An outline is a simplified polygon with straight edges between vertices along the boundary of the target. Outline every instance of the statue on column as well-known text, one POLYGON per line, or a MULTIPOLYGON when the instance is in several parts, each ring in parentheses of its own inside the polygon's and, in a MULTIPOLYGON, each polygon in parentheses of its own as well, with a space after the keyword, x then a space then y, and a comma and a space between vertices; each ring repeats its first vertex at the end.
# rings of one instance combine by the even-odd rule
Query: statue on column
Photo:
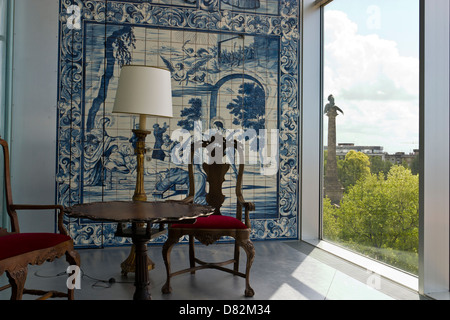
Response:
POLYGON ((343 187, 338 178, 337 169, 336 146, 336 118, 339 112, 343 114, 343 111, 339 107, 335 105, 335 101, 333 95, 330 95, 328 98, 329 103, 326 104, 324 112, 328 118, 328 153, 325 177, 324 178, 324 189, 325 195, 330 199, 332 204, 339 205, 343 195, 343 187))

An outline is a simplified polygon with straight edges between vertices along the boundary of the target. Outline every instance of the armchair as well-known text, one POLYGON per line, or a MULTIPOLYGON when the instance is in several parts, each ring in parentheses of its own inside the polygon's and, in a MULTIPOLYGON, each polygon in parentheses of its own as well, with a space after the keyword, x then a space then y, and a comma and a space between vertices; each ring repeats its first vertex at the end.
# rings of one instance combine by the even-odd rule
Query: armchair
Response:
MULTIPOLYGON (((230 163, 202 163, 203 169, 206 174, 209 185, 209 191, 206 197, 206 202, 215 209, 214 214, 208 217, 201 217, 193 224, 174 224, 168 227, 168 238, 163 247, 163 257, 166 268, 167 280, 161 291, 165 294, 173 292, 170 283, 172 277, 188 272, 192 274, 201 269, 212 268, 230 273, 245 278, 245 296, 252 297, 254 292, 250 285, 250 271, 255 255, 255 250, 250 237, 251 231, 250 212, 255 210, 254 204, 245 201, 242 192, 242 187, 244 168, 244 164, 239 164, 235 189, 236 201, 236 217, 222 215, 220 211, 225 198, 222 192, 222 187, 226 174, 230 168, 230 163), (234 238, 235 242, 233 259, 221 262, 204 262, 195 257, 195 239, 206 245, 213 244, 221 238, 226 236, 234 238), (186 234, 189 238, 189 255, 190 267, 176 272, 171 272, 170 254, 174 245, 186 234), (247 256, 245 273, 239 272, 240 247, 244 250, 247 256), (223 266, 233 264, 233 269, 223 266), (244 209, 244 218, 242 215, 244 209)), ((192 143, 191 150, 191 160, 188 166, 189 176, 189 195, 182 201, 193 202, 195 197, 194 176, 194 167, 193 163, 195 147, 192 143)), ((206 148, 215 141, 204 141, 201 148, 206 148)), ((237 142, 233 146, 239 150, 237 142)))
POLYGON ((5 271, 9 281, 9 285, 3 286, 0 291, 10 288, 12 289, 11 300, 21 300, 24 294, 29 294, 41 296, 38 300, 43 300, 53 297, 66 297, 70 300, 74 300, 74 290, 69 288, 67 293, 52 291, 25 289, 25 284, 27 276, 28 265, 40 265, 47 261, 53 261, 65 254, 68 264, 80 266, 80 260, 79 255, 74 249, 73 242, 63 225, 64 208, 59 205, 17 205, 13 203, 10 176, 9 150, 7 142, 0 138, 0 143, 3 149, 4 163, 4 173, 6 200, 6 209, 10 219, 11 225, 11 232, 0 228, 0 277, 5 271), (17 213, 20 210, 56 210, 58 221, 57 225, 59 233, 21 233, 17 213))

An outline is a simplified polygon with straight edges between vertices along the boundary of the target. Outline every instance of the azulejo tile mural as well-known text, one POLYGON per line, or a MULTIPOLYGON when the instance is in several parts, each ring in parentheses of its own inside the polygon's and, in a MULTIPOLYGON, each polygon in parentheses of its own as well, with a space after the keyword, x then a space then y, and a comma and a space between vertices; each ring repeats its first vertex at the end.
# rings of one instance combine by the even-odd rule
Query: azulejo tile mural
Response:
MULTIPOLYGON (((299 5, 297 1, 259 0, 108 0, 60 0, 60 48, 59 71, 57 175, 57 202, 65 206, 81 203, 115 200, 131 200, 136 178, 132 128, 136 128, 140 120, 133 116, 111 114, 121 66, 132 64, 163 67, 170 70, 172 75, 174 117, 169 119, 147 118, 152 132, 146 140, 145 187, 150 201, 161 201, 169 199, 182 199, 188 191, 187 165, 177 165, 171 160, 172 132, 180 128, 193 132, 195 123, 205 131, 211 128, 220 129, 267 130, 266 140, 258 138, 256 155, 278 151, 278 169, 268 175, 263 161, 255 161, 245 166, 244 197, 256 205, 256 211, 252 213, 252 238, 256 240, 277 239, 296 239, 299 208, 298 198, 299 172, 298 154, 299 134, 299 5), (278 133, 275 144, 269 135, 278 133)), ((129 240, 114 237, 115 225, 84 220, 66 220, 77 247, 115 246, 129 244, 129 240)), ((225 183, 226 200, 222 212, 227 215, 234 212, 233 193, 234 173, 231 169, 225 183)), ((201 202, 206 188, 200 183, 196 188, 201 202)), ((159 243, 165 240, 162 236, 152 241, 159 243)), ((249 140, 249 148, 255 145, 249 140)), ((198 171, 200 181, 203 173, 198 171)))

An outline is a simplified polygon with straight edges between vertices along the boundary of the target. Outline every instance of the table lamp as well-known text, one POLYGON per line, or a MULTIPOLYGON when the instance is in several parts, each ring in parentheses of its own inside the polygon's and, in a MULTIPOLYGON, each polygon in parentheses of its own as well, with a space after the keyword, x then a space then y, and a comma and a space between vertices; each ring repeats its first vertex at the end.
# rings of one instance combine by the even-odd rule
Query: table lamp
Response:
POLYGON ((122 66, 113 111, 113 113, 122 113, 140 115, 139 128, 132 130, 137 138, 135 153, 137 156, 137 175, 135 192, 133 198, 134 201, 146 201, 147 197, 144 188, 144 168, 145 140, 147 135, 151 133, 146 127, 147 116, 173 117, 172 100, 171 74, 169 70, 157 67, 142 66, 134 65, 122 66))
MULTIPOLYGON (((133 197, 133 201, 147 201, 147 197, 144 188, 144 156, 146 152, 145 147, 145 140, 150 131, 147 131, 146 124, 147 116, 173 117, 172 102, 171 73, 168 70, 156 67, 130 65, 122 67, 121 71, 113 109, 113 113, 121 113, 139 115, 139 128, 132 130, 137 138, 135 153, 137 156, 137 174, 135 191, 133 197)), ((135 271, 135 264, 136 258, 134 244, 129 256, 121 265, 123 275, 135 271)), ((154 263, 147 257, 149 270, 154 269, 154 263)), ((138 227, 144 227, 144 224, 138 227)))

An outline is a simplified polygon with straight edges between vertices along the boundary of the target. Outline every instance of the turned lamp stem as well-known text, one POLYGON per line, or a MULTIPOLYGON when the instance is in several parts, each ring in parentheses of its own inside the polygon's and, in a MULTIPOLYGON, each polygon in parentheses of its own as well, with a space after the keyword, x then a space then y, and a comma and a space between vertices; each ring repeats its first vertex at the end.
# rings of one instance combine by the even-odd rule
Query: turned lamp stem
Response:
POLYGON ((152 132, 146 130, 146 115, 140 115, 139 128, 131 131, 137 136, 137 140, 136 144, 135 153, 137 157, 137 177, 135 191, 133 197, 133 201, 147 201, 147 197, 145 192, 144 183, 144 162, 146 151, 145 144, 146 136, 152 132))

